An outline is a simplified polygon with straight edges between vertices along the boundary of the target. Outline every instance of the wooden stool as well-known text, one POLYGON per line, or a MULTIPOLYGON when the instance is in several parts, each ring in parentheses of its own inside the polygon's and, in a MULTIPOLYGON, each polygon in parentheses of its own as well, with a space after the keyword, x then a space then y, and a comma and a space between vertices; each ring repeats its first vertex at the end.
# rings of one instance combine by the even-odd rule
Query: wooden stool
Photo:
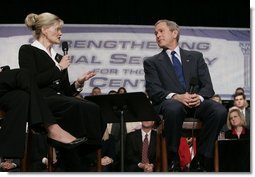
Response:
MULTIPOLYGON (((157 142, 156 161, 156 171, 160 171, 167 172, 168 170, 168 166, 167 147, 166 140, 164 136, 164 121, 162 117, 161 115, 161 121, 157 129, 158 134, 157 135, 157 142)), ((197 137, 199 134, 202 127, 202 123, 200 120, 193 118, 185 118, 182 127, 182 132, 184 136, 189 137, 197 137)), ((218 147, 218 141, 216 140, 215 144, 214 163, 214 171, 217 172, 219 171, 219 166, 218 147)))

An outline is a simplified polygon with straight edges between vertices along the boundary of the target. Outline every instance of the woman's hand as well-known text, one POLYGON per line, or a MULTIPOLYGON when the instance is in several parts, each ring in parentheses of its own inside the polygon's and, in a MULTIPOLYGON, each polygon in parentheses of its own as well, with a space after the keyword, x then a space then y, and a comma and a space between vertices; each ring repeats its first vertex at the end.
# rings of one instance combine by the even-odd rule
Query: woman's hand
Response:
POLYGON ((89 71, 85 73, 81 76, 79 77, 78 77, 76 81, 77 85, 82 86, 85 84, 83 83, 96 75, 97 74, 93 71, 89 71))
POLYGON ((59 63, 59 67, 61 68, 61 70, 67 69, 70 65, 71 64, 70 59, 68 55, 65 55, 65 57, 64 55, 59 63))

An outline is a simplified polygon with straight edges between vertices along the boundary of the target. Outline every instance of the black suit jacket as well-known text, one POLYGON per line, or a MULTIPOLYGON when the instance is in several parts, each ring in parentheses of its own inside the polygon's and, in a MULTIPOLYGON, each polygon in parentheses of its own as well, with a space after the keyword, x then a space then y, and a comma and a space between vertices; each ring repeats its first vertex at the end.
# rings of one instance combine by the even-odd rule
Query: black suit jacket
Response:
POLYGON ((245 115, 246 125, 248 126, 246 126, 249 130, 250 128, 250 108, 246 108, 245 111, 245 115))
POLYGON ((47 96, 54 95, 58 92, 68 96, 72 96, 77 94, 80 92, 77 92, 74 83, 71 86, 70 84, 67 70, 60 71, 59 69, 52 60, 46 52, 33 46, 27 44, 20 46, 19 55, 19 63, 20 67, 29 71, 30 71, 33 76, 35 76, 38 86, 41 90, 44 95, 47 96))
POLYGON ((151 99, 154 105, 159 106, 166 98, 169 93, 180 93, 178 94, 184 93, 190 89, 189 86, 190 79, 193 77, 197 78, 198 83, 195 87, 196 89, 196 93, 200 95, 205 98, 209 98, 213 96, 214 92, 212 84, 211 79, 207 65, 204 60, 202 53, 195 51, 191 51, 185 50, 180 48, 180 52, 183 69, 186 86, 186 90, 182 89, 179 82, 174 70, 172 63, 165 50, 158 54, 147 58, 144 62, 144 68, 146 84, 146 91, 151 99))
MULTIPOLYGON (((126 144, 125 149, 126 147, 125 154, 125 171, 132 172, 142 172, 143 170, 138 167, 138 163, 140 163, 142 158, 142 134, 141 130, 137 130, 133 132, 127 134, 126 139, 126 144)), ((155 165, 156 159, 156 131, 152 130, 151 132, 151 136, 150 141, 148 153, 149 155, 149 161, 155 165)))

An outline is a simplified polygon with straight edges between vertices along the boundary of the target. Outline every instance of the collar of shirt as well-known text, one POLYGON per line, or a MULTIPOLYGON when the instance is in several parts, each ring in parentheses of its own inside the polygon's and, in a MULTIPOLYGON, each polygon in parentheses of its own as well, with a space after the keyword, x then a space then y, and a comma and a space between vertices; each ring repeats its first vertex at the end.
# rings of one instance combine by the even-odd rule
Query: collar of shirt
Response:
POLYGON ((150 142, 151 130, 147 133, 145 132, 141 129, 142 135, 142 140, 143 142, 146 134, 148 135, 148 142, 150 142))
POLYGON ((51 46, 51 50, 50 48, 51 52, 51 56, 45 47, 37 40, 35 40, 31 45, 46 52, 52 59, 56 65, 58 65, 57 60, 56 62, 55 57, 57 53, 51 46))
POLYGON ((180 49, 178 45, 173 51, 172 49, 172 51, 168 49, 169 50, 166 50, 167 55, 168 55, 172 63, 172 57, 171 52, 174 51, 176 52, 175 55, 178 59, 180 62, 181 64, 182 62, 181 63, 180 49))
MULTIPOLYGON (((232 129, 232 133, 233 135, 237 135, 237 133, 235 129, 232 129)), ((246 134, 246 131, 244 127, 243 128, 241 134, 246 134)))

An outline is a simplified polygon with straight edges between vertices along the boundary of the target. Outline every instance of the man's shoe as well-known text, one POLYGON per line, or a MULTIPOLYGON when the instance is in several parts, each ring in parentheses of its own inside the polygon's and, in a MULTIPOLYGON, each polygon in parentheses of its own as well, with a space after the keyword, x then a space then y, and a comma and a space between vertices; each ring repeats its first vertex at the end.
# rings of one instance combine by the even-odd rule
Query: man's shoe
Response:
POLYGON ((195 155, 195 156, 191 162, 190 167, 190 172, 206 172, 205 165, 205 161, 204 163, 205 158, 203 158, 203 157, 199 155, 195 155))
POLYGON ((170 161, 168 167, 168 171, 171 172, 181 172, 180 163, 177 161, 170 161))

